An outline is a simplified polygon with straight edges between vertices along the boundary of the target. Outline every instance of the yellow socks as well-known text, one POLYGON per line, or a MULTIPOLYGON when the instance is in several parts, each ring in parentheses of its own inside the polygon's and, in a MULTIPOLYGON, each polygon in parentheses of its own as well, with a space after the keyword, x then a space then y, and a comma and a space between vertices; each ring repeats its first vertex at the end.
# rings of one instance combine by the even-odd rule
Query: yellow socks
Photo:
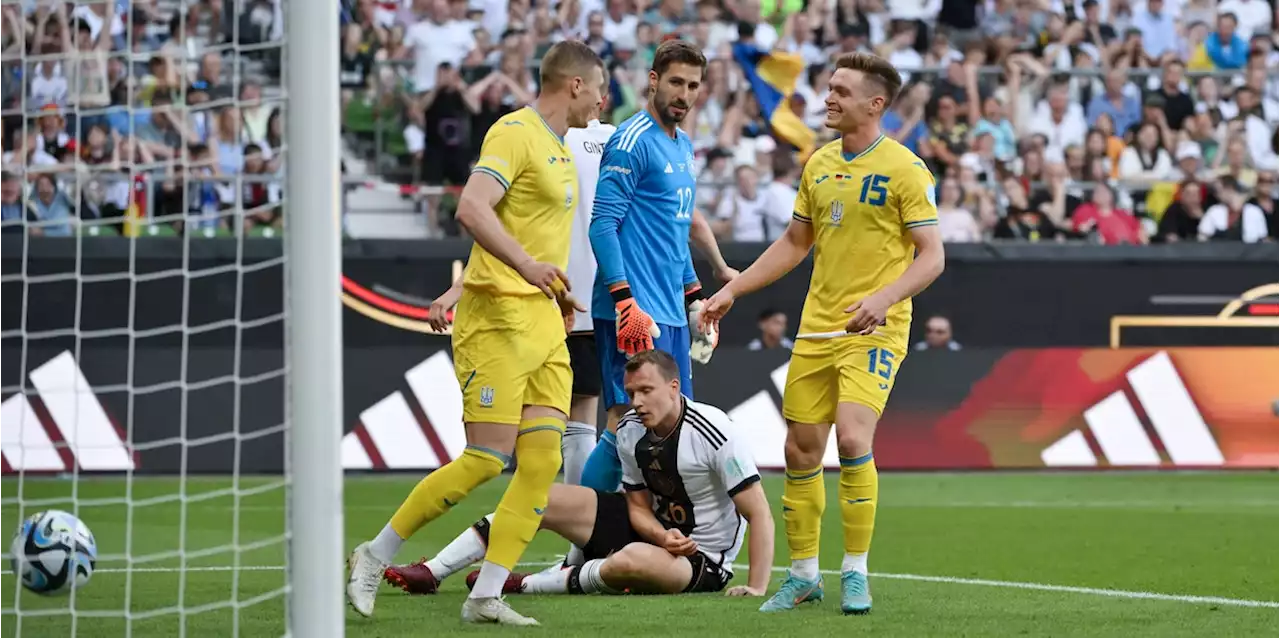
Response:
POLYGON ((506 455, 485 448, 468 446, 458 458, 431 473, 419 482, 391 519, 390 526, 401 539, 407 539, 425 524, 435 519, 463 500, 473 489, 500 474, 509 459, 506 455))
POLYGON ((869 550, 873 534, 878 492, 878 476, 872 453, 854 458, 841 457, 841 475, 839 491, 846 557, 843 571, 857 571, 866 572, 866 555, 869 550))
POLYGON ((548 493, 561 467, 561 442, 566 422, 554 417, 541 417, 522 421, 516 445, 517 468, 513 478, 499 504, 491 525, 488 549, 484 560, 512 570, 538 529, 548 500, 548 493))
POLYGON ((816 580, 818 576, 817 560, 822 517, 826 501, 822 466, 798 470, 790 468, 786 471, 783 498, 783 517, 792 563, 792 574, 808 581, 816 580))

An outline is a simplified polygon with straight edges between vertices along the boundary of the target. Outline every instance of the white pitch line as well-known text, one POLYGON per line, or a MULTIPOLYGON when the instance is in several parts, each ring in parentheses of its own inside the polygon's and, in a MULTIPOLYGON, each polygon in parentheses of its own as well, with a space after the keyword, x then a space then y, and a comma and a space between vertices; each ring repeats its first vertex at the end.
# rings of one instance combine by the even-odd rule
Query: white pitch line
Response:
MULTIPOLYGON (((1280 608, 1280 602, 1265 601, 1208 596, 1167 594, 1151 592, 1058 585, 1041 583, 908 574, 872 572, 871 576, 877 578, 923 582, 990 587, 1078 594, 1118 598, 1167 601, 1194 604, 1215 604, 1229 606, 1256 608, 1280 608)), ((820 570, 823 575, 840 575, 840 570, 820 570)), ((771 569, 776 572, 786 572, 789 568, 776 566, 771 569)), ((749 565, 734 565, 739 569, 749 569, 749 565)))
MULTIPOLYGON (((1152 592, 1060 585, 1041 583, 909 574, 873 572, 871 576, 877 578, 946 584, 990 587, 1098 596, 1115 598, 1229 606, 1252 608, 1280 608, 1280 602, 1209 596, 1168 594, 1152 592)), ((280 565, 244 565, 239 567, 229 566, 210 566, 188 567, 184 571, 190 572, 273 571, 280 571, 286 568, 280 565)), ((134 573, 173 573, 183 571, 176 567, 133 568, 134 573)), ((98 568, 95 573, 125 573, 131 570, 123 568, 98 568)), ((520 564, 526 567, 543 567, 560 563, 536 562, 520 564)), ((841 575, 839 570, 820 570, 823 575, 841 575)), ((774 566, 771 571, 781 573, 789 571, 785 566, 774 566)), ((738 564, 733 567, 740 570, 748 570, 750 566, 738 564)), ((9 570, 3 570, 3 575, 13 575, 9 570)))

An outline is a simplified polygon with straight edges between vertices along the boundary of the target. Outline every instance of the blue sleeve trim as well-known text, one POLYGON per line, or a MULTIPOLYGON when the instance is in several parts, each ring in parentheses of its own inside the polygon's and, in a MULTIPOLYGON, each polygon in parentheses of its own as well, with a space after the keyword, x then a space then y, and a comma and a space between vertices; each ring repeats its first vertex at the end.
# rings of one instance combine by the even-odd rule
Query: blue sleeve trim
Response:
POLYGON ((501 175, 495 171, 486 167, 475 167, 472 172, 475 173, 483 173, 493 177, 503 186, 504 190, 508 190, 510 187, 510 183, 501 175))
POLYGON ((909 229, 919 227, 934 225, 938 225, 938 221, 935 217, 935 219, 923 220, 905 223, 905 227, 909 229))

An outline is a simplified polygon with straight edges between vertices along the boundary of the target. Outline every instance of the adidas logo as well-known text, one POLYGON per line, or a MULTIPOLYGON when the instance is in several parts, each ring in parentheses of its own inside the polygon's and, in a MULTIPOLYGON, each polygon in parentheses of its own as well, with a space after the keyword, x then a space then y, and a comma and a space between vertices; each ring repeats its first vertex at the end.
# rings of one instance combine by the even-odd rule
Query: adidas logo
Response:
MULTIPOLYGON (((1176 466, 1220 466, 1225 462, 1221 450, 1167 353, 1160 352, 1130 369, 1125 375, 1129 385, 1150 422, 1156 438, 1167 454, 1169 461, 1176 466)), ((1132 404, 1123 391, 1116 391, 1085 411, 1083 416, 1088 428, 1073 431, 1045 448, 1041 453, 1041 460, 1049 467, 1085 467, 1098 465, 1099 461, 1087 439, 1091 435, 1106 462, 1114 466, 1160 466, 1162 460, 1132 404)))
POLYGON ((671 164, 667 162, 667 164, 664 171, 666 174, 671 174, 673 173, 673 169, 671 164))
POLYGON ((398 390, 361 412, 357 426, 343 437, 341 444, 342 467, 347 470, 421 470, 438 468, 461 455, 466 445, 465 434, 462 427, 462 395, 449 356, 441 350, 407 371, 405 377, 411 397, 398 390), (446 424, 446 428, 434 428, 435 423, 446 424))
POLYGON ((17 392, 0 404, 0 454, 3 458, 3 473, 28 472, 70 472, 77 467, 83 471, 124 471, 137 469, 137 460, 126 445, 124 435, 102 406, 70 351, 65 351, 30 372, 27 379, 35 392, 17 392))

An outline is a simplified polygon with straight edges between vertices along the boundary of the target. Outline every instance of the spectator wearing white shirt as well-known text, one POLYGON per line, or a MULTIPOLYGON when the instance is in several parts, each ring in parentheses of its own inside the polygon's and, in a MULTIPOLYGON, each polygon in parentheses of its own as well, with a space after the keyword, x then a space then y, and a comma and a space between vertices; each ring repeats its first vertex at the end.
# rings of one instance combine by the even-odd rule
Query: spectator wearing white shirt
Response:
POLYGON ((1169 155, 1162 144, 1160 128, 1154 123, 1146 122, 1139 126, 1133 143, 1124 149, 1120 156, 1118 167, 1118 177, 1124 182, 1144 182, 1148 184, 1171 179, 1173 175, 1173 166, 1169 155))
POLYGON ((413 83, 414 91, 424 93, 434 88, 438 69, 441 64, 449 64, 454 68, 460 67, 463 60, 476 45, 469 23, 449 19, 449 7, 446 0, 424 0, 427 7, 427 18, 407 28, 405 37, 406 43, 413 51, 414 59, 413 83))
POLYGON ((963 206, 961 200, 962 193, 958 183, 951 179, 944 179, 939 186, 940 195, 937 208, 940 232, 945 243, 970 243, 982 241, 982 235, 974 214, 963 206))
POLYGON ((1088 129, 1082 109, 1079 104, 1070 103, 1067 86, 1063 83, 1053 83, 1048 89, 1045 99, 1038 103, 1028 128, 1030 133, 1044 135, 1047 141, 1047 146, 1061 150, 1072 145, 1083 145, 1088 129))
POLYGON ((735 241, 766 242, 781 235, 791 218, 792 210, 780 211, 770 210, 769 199, 758 183, 759 177, 754 165, 741 165, 735 171, 736 184, 732 191, 724 194, 717 209, 715 219, 710 222, 717 235, 731 238, 735 241))
MULTIPOLYGON (((788 217, 795 209, 795 203, 798 196, 798 192, 794 185, 798 183, 800 169, 791 154, 787 152, 775 152, 771 157, 772 180, 765 190, 769 210, 779 217, 785 213, 788 217)), ((772 241, 778 237, 772 235, 767 237, 767 241, 772 241)))
POLYGON ((904 84, 908 83, 910 79, 909 71, 921 68, 924 63, 923 56, 914 48, 918 35, 918 25, 914 22, 900 23, 888 39, 876 48, 876 53, 891 62, 895 68, 899 69, 904 84))
POLYGON ((1243 39, 1247 41, 1256 33, 1263 32, 1269 32, 1273 14, 1275 10, 1273 6, 1264 0, 1224 0, 1218 4, 1218 14, 1224 14, 1229 13, 1235 15, 1237 22, 1237 34, 1243 39))
POLYGON ((1199 225, 1198 234, 1201 241, 1214 240, 1254 243, 1266 240, 1268 235, 1267 219, 1263 211, 1256 205, 1247 203, 1247 188, 1234 179, 1225 178, 1219 181, 1219 196, 1222 202, 1207 209, 1199 225))
POLYGON ((626 33, 634 35, 639 25, 639 19, 636 15, 629 13, 626 0, 607 0, 604 28, 604 35, 605 39, 612 42, 617 40, 622 34, 626 33))

